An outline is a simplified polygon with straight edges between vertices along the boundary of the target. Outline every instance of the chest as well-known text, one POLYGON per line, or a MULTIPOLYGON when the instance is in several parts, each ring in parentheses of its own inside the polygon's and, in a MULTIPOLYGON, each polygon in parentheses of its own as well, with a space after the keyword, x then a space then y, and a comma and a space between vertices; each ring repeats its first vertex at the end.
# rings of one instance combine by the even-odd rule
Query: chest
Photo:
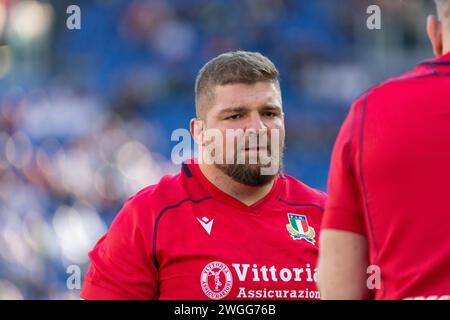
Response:
POLYGON ((177 211, 169 212, 161 219, 156 246, 159 265, 160 298, 165 299, 177 299, 177 297, 189 297, 193 299, 277 299, 300 299, 312 297, 316 298, 318 294, 316 290, 317 272, 316 266, 318 249, 317 242, 320 222, 318 209, 313 207, 299 207, 273 206, 259 210, 248 210, 244 211, 217 203, 211 202, 206 205, 198 206, 191 203, 177 211))

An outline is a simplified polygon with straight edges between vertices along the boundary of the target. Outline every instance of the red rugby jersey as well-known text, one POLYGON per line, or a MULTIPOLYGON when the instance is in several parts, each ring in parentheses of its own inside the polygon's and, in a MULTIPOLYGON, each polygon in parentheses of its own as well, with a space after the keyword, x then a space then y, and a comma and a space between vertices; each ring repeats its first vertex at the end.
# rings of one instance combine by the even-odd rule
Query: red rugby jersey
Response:
POLYGON ((328 188, 329 196, 321 228, 345 230, 362 234, 368 237, 370 264, 377 265, 381 272, 381 288, 373 291, 376 299, 437 298, 450 298, 450 204, 444 200, 450 196, 450 53, 440 58, 423 62, 412 71, 384 83, 370 90, 354 102, 338 136, 333 153, 328 188))
POLYGON ((319 228, 326 195, 287 175, 277 177, 270 193, 258 202, 249 206, 226 194, 216 187, 204 176, 199 167, 191 162, 182 166, 181 174, 173 176, 166 176, 157 184, 144 189, 128 200, 113 222, 109 230, 98 242, 89 255, 92 262, 84 282, 81 297, 85 299, 318 299, 320 295, 316 287, 319 228))

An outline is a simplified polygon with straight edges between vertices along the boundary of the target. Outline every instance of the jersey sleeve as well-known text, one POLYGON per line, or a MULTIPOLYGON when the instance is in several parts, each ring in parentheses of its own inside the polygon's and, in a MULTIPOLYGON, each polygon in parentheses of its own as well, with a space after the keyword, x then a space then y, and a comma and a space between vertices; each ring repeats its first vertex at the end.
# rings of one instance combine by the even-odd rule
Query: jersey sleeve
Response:
POLYGON ((157 292, 157 271, 151 257, 151 242, 152 224, 147 215, 140 214, 142 208, 130 198, 125 204, 114 220, 109 230, 97 243, 94 248, 89 254, 91 264, 85 278, 80 298, 99 300, 105 299, 112 300, 132 300, 155 299, 157 292))
POLYGON ((366 235, 364 218, 364 214, 357 172, 358 142, 360 138, 360 130, 361 118, 360 116, 361 104, 358 99, 352 106, 349 113, 342 126, 337 138, 332 155, 328 184, 328 197, 322 222, 322 229, 335 229, 349 231, 361 234, 366 235))

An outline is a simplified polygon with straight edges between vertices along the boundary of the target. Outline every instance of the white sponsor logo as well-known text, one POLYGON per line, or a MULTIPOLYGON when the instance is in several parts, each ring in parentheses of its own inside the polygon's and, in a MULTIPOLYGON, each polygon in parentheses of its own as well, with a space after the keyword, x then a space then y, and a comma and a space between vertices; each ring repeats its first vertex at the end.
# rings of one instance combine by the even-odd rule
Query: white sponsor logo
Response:
MULTIPOLYGON (((309 264, 302 268, 293 267, 280 269, 272 265, 268 267, 264 265, 260 266, 247 264, 233 263, 232 267, 239 282, 257 282, 262 283, 279 282, 280 284, 288 282, 305 282, 314 283, 318 281, 318 268, 312 268, 309 264)), ((201 274, 201 286, 204 293, 212 299, 223 299, 231 291, 233 283, 233 276, 231 271, 224 263, 215 261, 208 264, 203 270, 201 274)), ((320 299, 320 293, 316 290, 311 290, 307 288, 304 290, 280 290, 269 289, 262 287, 258 290, 248 289, 244 287, 240 287, 236 298, 287 298, 310 299, 320 299)))
POLYGON ((212 299, 217 300, 225 298, 230 292, 232 287, 233 281, 232 275, 230 269, 222 262, 215 261, 208 264, 203 270, 201 274, 201 285, 202 289, 206 296, 212 299))
POLYGON ((237 298, 252 299, 264 298, 275 299, 312 299, 316 300, 320 299, 320 292, 317 290, 311 290, 307 287, 305 290, 283 289, 271 289, 265 288, 256 290, 248 289, 244 287, 240 287, 238 292, 237 298))
POLYGON ((279 282, 277 281, 286 282, 291 282, 289 281, 299 282, 303 281, 310 282, 317 282, 318 276, 318 269, 311 269, 310 264, 306 264, 306 268, 283 268, 279 270, 274 266, 268 268, 264 265, 260 267, 254 263, 251 269, 250 268, 250 264, 240 264, 234 263, 232 265, 240 281, 245 281, 250 270, 253 276, 252 281, 255 282, 279 282))

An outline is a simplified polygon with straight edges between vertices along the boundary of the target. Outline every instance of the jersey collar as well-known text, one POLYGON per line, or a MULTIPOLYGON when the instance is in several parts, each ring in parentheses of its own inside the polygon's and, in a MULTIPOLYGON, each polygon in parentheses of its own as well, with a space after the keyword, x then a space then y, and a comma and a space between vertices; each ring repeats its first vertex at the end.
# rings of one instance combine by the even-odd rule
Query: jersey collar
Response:
POLYGON ((247 210, 252 211, 256 213, 260 211, 265 206, 271 202, 276 199, 281 190, 284 183, 283 176, 276 177, 274 183, 270 192, 264 197, 255 203, 249 206, 239 200, 224 192, 213 184, 203 173, 200 168, 196 160, 197 159, 189 159, 183 163, 183 170, 187 177, 192 177, 201 185, 204 190, 218 200, 241 210, 247 210))
POLYGON ((428 65, 432 66, 437 65, 449 65, 450 67, 450 52, 447 53, 439 57, 432 59, 428 59, 423 61, 418 64, 420 65, 428 65))

